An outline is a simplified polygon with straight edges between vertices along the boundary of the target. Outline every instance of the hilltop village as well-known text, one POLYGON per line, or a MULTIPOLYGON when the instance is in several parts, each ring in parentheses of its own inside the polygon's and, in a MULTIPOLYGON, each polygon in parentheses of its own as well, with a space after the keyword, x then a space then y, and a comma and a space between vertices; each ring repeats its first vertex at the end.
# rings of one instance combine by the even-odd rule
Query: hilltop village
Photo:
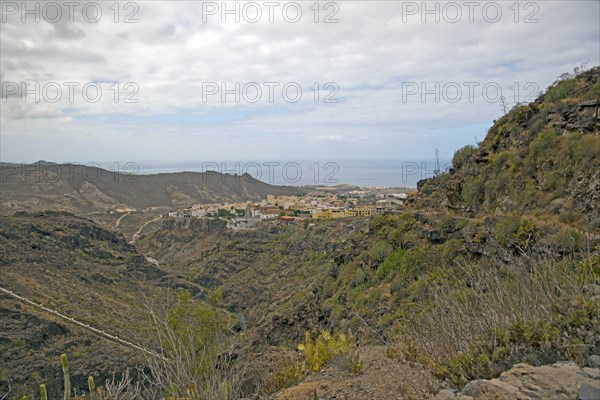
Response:
POLYGON ((408 197, 414 192, 410 189, 404 188, 361 188, 361 189, 337 192, 333 191, 315 190, 306 194, 290 196, 282 195, 278 196, 270 195, 258 202, 196 204, 188 208, 168 212, 168 217, 177 218, 219 218, 227 221, 230 229, 252 229, 259 221, 270 220, 276 220, 282 223, 300 222, 312 219, 322 219, 356 217, 365 217, 382 213, 399 211, 408 197))

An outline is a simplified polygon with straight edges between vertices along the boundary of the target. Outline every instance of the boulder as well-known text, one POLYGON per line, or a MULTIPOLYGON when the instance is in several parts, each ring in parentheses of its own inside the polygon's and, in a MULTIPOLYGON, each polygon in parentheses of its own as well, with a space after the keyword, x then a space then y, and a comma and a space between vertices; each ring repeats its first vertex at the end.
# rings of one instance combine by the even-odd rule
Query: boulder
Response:
POLYGON ((580 388, 576 399, 579 400, 596 400, 600 399, 600 386, 596 386, 585 383, 583 384, 582 384, 580 388))
MULTIPOLYGON (((443 390, 436 395, 435 400, 468 400, 472 399, 485 400, 509 400, 560 399, 569 400, 573 399, 582 400, 600 399, 600 377, 594 368, 581 368, 572 362, 559 362, 554 364, 536 367, 526 364, 516 364, 509 370, 503 373, 499 378, 488 380, 477 380, 469 382, 460 393, 455 393, 449 390, 443 390)), ((598 360, 593 356, 587 361, 593 366, 598 360)))
POLYGON ((593 368, 600 368, 600 355, 591 355, 587 360, 585 364, 586 367, 593 368))

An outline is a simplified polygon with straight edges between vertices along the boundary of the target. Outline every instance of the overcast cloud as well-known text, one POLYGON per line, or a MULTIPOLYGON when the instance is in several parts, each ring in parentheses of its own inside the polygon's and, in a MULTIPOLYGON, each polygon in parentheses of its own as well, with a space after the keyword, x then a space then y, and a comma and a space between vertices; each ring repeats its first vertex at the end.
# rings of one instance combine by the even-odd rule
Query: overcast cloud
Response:
POLYGON ((236 23, 234 14, 223 15, 223 2, 144 1, 120 2, 118 17, 112 2, 80 3, 71 14, 63 2, 28 2, 26 15, 21 2, 2 1, 1 46, 1 161, 29 162, 41 159, 56 161, 267 159, 381 158, 428 159, 437 147, 448 159, 456 148, 483 138, 492 121, 503 114, 496 90, 500 86, 509 108, 517 102, 532 100, 561 74, 586 61, 589 68, 600 64, 600 1, 580 1, 490 2, 428 2, 425 6, 434 13, 424 15, 422 2, 390 1, 347 1, 319 2, 316 17, 314 2, 235 2, 227 1, 228 10, 238 6, 240 21, 236 23), (239 82, 238 103, 233 92, 221 99, 221 83, 234 92, 239 82), (97 102, 93 102, 98 85, 103 91, 97 102), (432 92, 422 98, 422 83, 432 92), (303 12, 296 23, 296 4, 303 12), (295 99, 297 87, 302 90, 301 98, 295 99), (87 100, 80 90, 87 84, 87 100), (96 5, 103 11, 96 20, 96 5), (281 89, 288 84, 287 99, 281 89), (23 83, 29 94, 21 93, 23 83))

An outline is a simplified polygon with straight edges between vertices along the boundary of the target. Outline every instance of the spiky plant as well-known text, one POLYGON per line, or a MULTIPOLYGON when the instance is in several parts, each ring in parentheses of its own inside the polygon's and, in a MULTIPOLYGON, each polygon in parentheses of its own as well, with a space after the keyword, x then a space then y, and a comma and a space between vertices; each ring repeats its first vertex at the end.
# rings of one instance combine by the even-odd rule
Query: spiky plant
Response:
POLYGON ((64 394, 63 398, 64 400, 68 400, 70 399, 71 387, 71 382, 69 372, 67 359, 67 355, 62 353, 61 358, 62 366, 64 378, 64 394))

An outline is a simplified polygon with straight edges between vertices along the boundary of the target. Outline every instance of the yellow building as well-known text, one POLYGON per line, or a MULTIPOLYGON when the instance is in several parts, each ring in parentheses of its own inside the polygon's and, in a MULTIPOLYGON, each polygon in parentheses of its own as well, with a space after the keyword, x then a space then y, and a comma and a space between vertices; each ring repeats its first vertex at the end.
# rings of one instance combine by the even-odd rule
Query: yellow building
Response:
POLYGON ((342 218, 346 217, 346 214, 344 210, 333 210, 332 213, 332 218, 342 218))
POLYGON ((313 212, 313 213, 311 217, 317 219, 325 219, 332 218, 332 211, 330 210, 321 210, 313 212))
POLYGON ((371 216, 376 211, 374 207, 365 206, 363 207, 359 207, 349 210, 334 210, 330 209, 324 210, 319 210, 312 213, 312 218, 317 219, 341 218, 350 217, 371 216))
POLYGON ((345 213, 347 217, 367 216, 371 216, 373 214, 374 208, 372 207, 357 207, 355 208, 350 210, 346 210, 345 213))
POLYGON ((373 213, 375 209, 374 207, 364 206, 362 207, 357 207, 353 210, 356 214, 356 216, 371 216, 373 213))

